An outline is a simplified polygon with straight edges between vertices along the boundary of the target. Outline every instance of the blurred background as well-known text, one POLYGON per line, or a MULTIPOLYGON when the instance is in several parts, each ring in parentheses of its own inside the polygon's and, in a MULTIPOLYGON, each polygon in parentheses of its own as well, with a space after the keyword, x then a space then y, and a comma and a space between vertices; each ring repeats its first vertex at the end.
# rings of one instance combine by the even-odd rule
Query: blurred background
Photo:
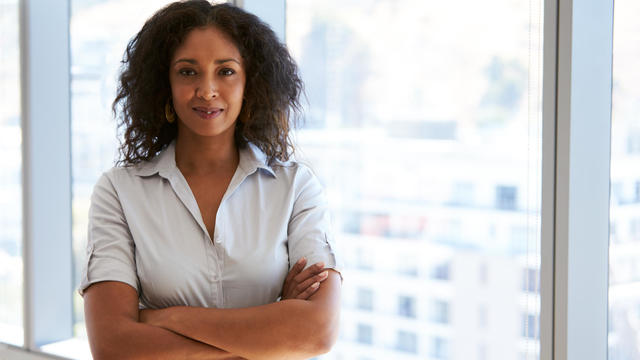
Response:
MULTIPOLYGON (((463 0, 444 2, 413 0, 286 0, 284 40, 298 63, 306 87, 307 101, 302 125, 295 131, 297 158, 310 162, 328 192, 337 244, 345 262, 341 334, 335 348, 322 359, 539 360, 540 295, 541 101, 543 7, 541 0, 463 0)), ((85 253, 89 199, 97 178, 114 164, 118 144, 116 126, 110 107, 115 95, 119 67, 126 44, 151 14, 169 2, 156 0, 71 0, 70 40, 71 56, 72 240, 74 283, 77 287, 85 253)), ((611 167, 609 330, 609 360, 640 360, 640 120, 640 75, 635 66, 640 58, 639 2, 632 0, 615 1, 613 112, 611 167)), ((0 152, 0 255, 0 342, 23 346, 23 294, 20 78, 18 0, 0 0, 0 152)), ((89 358, 81 297, 73 292, 74 338, 42 346, 43 351, 70 358, 89 358)))

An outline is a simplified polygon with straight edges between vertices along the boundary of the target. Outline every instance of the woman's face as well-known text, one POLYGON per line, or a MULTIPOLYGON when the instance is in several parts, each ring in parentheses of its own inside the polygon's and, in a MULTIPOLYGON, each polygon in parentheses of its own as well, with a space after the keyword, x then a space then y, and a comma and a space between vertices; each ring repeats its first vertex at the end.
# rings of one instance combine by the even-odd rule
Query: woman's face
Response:
POLYGON ((224 33, 213 27, 196 28, 188 33, 183 42, 176 50, 171 60, 169 76, 174 108, 178 118, 178 133, 189 132, 193 135, 206 136, 228 135, 232 138, 236 120, 241 109, 246 78, 244 68, 243 60, 238 49, 224 33))

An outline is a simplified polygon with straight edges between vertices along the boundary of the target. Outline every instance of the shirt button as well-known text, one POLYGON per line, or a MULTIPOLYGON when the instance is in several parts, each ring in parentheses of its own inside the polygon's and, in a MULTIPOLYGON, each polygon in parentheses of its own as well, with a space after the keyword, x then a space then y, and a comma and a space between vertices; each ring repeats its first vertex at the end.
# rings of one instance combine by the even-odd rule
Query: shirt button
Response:
POLYGON ((215 234, 214 237, 214 241, 219 244, 221 243, 221 236, 219 234, 215 234))

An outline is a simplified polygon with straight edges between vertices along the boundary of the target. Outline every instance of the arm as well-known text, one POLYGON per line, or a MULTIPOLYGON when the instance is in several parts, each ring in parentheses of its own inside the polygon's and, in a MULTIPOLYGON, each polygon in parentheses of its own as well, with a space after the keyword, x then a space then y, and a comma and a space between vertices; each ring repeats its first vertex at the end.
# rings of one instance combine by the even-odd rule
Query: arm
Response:
POLYGON ((146 312, 143 321, 164 328, 209 345, 224 349, 249 359, 304 359, 328 352, 337 338, 338 332, 341 284, 340 274, 329 269, 328 276, 321 287, 307 300, 289 299, 261 306, 232 309, 216 309, 189 307, 173 307, 156 311, 146 312))
POLYGON ((111 281, 95 283, 85 290, 84 295, 85 317, 91 351, 94 359, 98 360, 107 359, 241 359, 225 351, 171 332, 167 330, 138 322, 138 295, 135 289, 128 285, 121 282, 111 281))

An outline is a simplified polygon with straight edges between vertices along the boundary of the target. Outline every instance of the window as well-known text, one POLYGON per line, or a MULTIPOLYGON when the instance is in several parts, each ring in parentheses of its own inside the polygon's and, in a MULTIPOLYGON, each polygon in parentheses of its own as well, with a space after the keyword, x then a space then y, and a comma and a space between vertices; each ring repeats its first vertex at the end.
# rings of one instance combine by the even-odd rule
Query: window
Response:
POLYGON ((479 264, 478 269, 478 283, 482 285, 487 285, 489 280, 489 267, 487 263, 483 261, 479 264))
POLYGON ((487 306, 484 304, 480 304, 478 307, 477 312, 478 328, 480 329, 484 329, 488 326, 487 321, 488 317, 487 310, 487 306))
POLYGON ((522 285, 522 290, 526 292, 535 293, 539 292, 538 285, 539 287, 539 270, 535 269, 528 268, 523 270, 522 285))
POLYGON ((449 315, 450 307, 448 302, 440 300, 434 300, 431 306, 430 321, 441 324, 449 324, 449 315))
POLYGON ((501 185, 496 187, 496 208, 503 210, 515 210, 517 206, 517 188, 513 186, 503 186, 501 185))
POLYGON ((373 271, 374 267, 374 255, 372 250, 365 246, 355 248, 356 255, 355 266, 358 269, 366 271, 373 271))
POLYGON ((397 346, 396 344, 397 349, 403 352, 417 353, 417 336, 415 333, 401 330, 397 332, 397 346))
POLYGON ((633 0, 616 0, 614 9, 613 66, 611 149, 611 187, 610 216, 611 220, 609 250, 609 360, 636 359, 640 356, 638 352, 638 319, 640 315, 637 304, 640 303, 640 293, 637 289, 640 282, 640 272, 637 253, 640 249, 640 169, 638 165, 640 161, 640 87, 637 68, 640 51, 637 40, 640 35, 640 25, 637 20, 640 15, 640 4, 633 0))
POLYGON ((640 152, 640 129, 632 129, 632 131, 628 134, 627 139, 627 149, 626 151, 628 155, 639 154, 640 152))
POLYGON ((623 185, 621 182, 613 180, 612 178, 611 187, 611 201, 617 203, 615 204, 620 204, 624 202, 624 190, 623 185))
MULTIPOLYGON (((308 98, 301 127, 295 132, 300 158, 310 163, 327 189, 340 248, 353 259, 345 262, 345 272, 352 271, 358 282, 344 283, 345 289, 375 283, 376 297, 371 316, 372 326, 382 331, 408 319, 428 335, 451 327, 477 329, 477 318, 462 315, 479 305, 474 293, 480 284, 506 298, 516 298, 522 291, 520 281, 521 261, 539 258, 541 112, 539 75, 542 64, 540 1, 491 0, 487 3, 467 0, 460 3, 396 0, 340 1, 286 0, 286 43, 299 67, 308 98), (482 278, 478 273, 482 261, 492 267, 482 278), (419 292, 413 300, 401 298, 414 289, 419 292), (505 274, 517 274, 515 281, 500 281, 505 274), (419 313, 420 303, 427 308, 423 319, 419 313), (427 270, 429 281, 420 276, 422 267, 427 270), (418 271, 405 271, 420 263, 418 271)), ((487 346, 506 349, 498 360, 511 360, 518 356, 516 343, 505 346, 504 339, 519 339, 520 328, 497 327, 487 335, 487 346)), ((362 351, 362 342, 340 341, 328 356, 333 359, 350 358, 362 351)), ((424 359, 432 350, 441 358, 449 357, 447 341, 465 343, 462 332, 454 332, 451 339, 438 338, 434 349, 418 355, 424 359)), ((356 329, 363 308, 343 308, 344 327, 356 329)), ((489 323, 499 323, 499 316, 519 320, 522 309, 516 308, 487 313, 489 323)), ((388 343, 388 335, 375 338, 371 348, 397 348, 388 343)), ((375 359, 402 358, 403 350, 398 353, 365 353, 375 359)), ((539 307, 537 297, 525 304, 526 309, 539 307)))
POLYGON ((474 202, 474 184, 470 183, 466 183, 457 183, 453 184, 452 192, 450 197, 450 201, 451 205, 467 206, 471 206, 474 202))
MULTIPOLYGON (((542 3, 499 0, 463 3, 471 15, 460 14, 459 5, 367 0, 356 5, 337 1, 288 0, 287 5, 287 41, 298 60, 306 57, 305 79, 310 99, 305 126, 298 135, 309 151, 336 207, 334 220, 346 254, 354 254, 344 270, 367 281, 383 273, 394 275, 380 286, 393 285, 378 306, 385 320, 371 318, 380 325, 396 314, 394 298, 410 282, 395 268, 398 259, 388 260, 393 248, 407 243, 390 232, 382 239, 365 235, 360 226, 346 227, 346 211, 396 215, 414 212, 426 217, 426 226, 420 230, 420 244, 402 256, 416 256, 413 262, 431 268, 446 260, 457 274, 433 277, 447 282, 430 282, 438 291, 463 298, 451 302, 451 320, 461 327, 473 326, 474 318, 457 316, 460 307, 468 309, 475 287, 470 290, 460 280, 477 279, 475 258, 482 256, 492 267, 487 279, 493 293, 513 295, 523 290, 518 279, 526 256, 528 268, 539 258, 539 206, 534 199, 539 198, 539 110, 542 3), (422 68, 417 70, 404 63, 392 69, 375 63, 383 54, 410 54, 422 68), (509 246, 509 230, 524 224, 529 229, 519 241, 531 246, 509 246), (496 186, 514 186, 515 194, 503 196, 512 209, 500 209, 496 186), (464 187, 454 190, 459 198, 452 197, 451 184, 471 184, 473 201, 466 198, 464 187), (509 287, 498 280, 500 274, 513 274, 509 287), (316 153, 338 151, 336 156, 314 156, 314 139, 316 153), (505 248, 528 250, 517 257, 505 248), (386 159, 384 151, 367 151, 375 146, 389 151, 386 159), (379 38, 384 46, 369 45, 379 38), (362 258, 355 253, 370 248, 362 258), (482 32, 462 31, 475 28, 482 27, 482 32)), ((637 122, 639 82, 634 67, 639 54, 637 47, 639 4, 632 0, 619 0, 616 5, 611 164, 611 218, 609 318, 609 360, 630 359, 637 355, 636 343, 639 296, 632 291, 640 279, 633 237, 640 187, 636 164, 640 153, 640 127, 637 122)), ((22 296, 21 255, 22 244, 21 186, 19 178, 22 165, 19 147, 21 114, 16 100, 6 98, 20 93, 17 36, 18 5, 33 1, 0 0, 0 135, 6 156, 0 185, 0 342, 22 343, 22 300, 13 298, 22 296)), ((88 121, 107 107, 112 95, 98 94, 92 112, 80 116, 78 101, 73 99, 74 196, 88 192, 74 182, 91 183, 92 174, 76 171, 81 167, 99 169, 87 164, 97 158, 81 153, 92 146, 76 139, 75 130, 79 118, 88 121)), ((107 10, 114 0, 71 0, 71 13, 101 18, 127 16, 129 12, 86 10, 92 8, 107 10)), ((517 347, 503 341, 532 331, 527 328, 501 327, 486 339, 486 349, 517 347)), ((453 332, 452 339, 438 336, 426 341, 428 352, 419 357, 450 358, 449 345, 461 343, 453 332)), ((88 73, 72 68, 74 96, 83 92, 105 93, 114 87, 108 81, 84 82, 76 75, 88 73)), ((99 66, 119 60, 122 50, 102 44, 98 33, 94 44, 83 51, 113 55, 97 56, 91 61, 99 66)), ((74 199, 74 252, 83 257, 82 200, 74 199)), ((503 354, 505 359, 538 359, 539 345, 526 341, 532 345, 503 354)), ((521 312, 485 311, 488 324, 499 316, 519 320, 521 312)), ((341 340, 332 358, 349 358, 349 343, 341 340)), ((76 46, 76 34, 94 26, 77 26, 82 21, 72 21, 72 48, 76 46)), ((378 347, 382 338, 394 343, 393 333, 369 341, 370 348, 378 347)), ((149 14, 139 11, 151 1, 136 1, 136 14, 141 20, 149 14)), ((101 32, 119 33, 116 27, 95 27, 101 32)), ((82 319, 77 315, 76 334, 83 333, 82 319)), ((376 359, 376 352, 369 350, 363 358, 376 359)), ((110 142, 104 146, 104 154, 114 152, 110 142)), ((564 138, 545 139, 566 146, 564 138)), ((98 160, 110 164, 113 154, 98 160)), ((82 305, 76 296, 76 314, 82 305)), ((527 302, 527 310, 540 304, 527 302)), ((79 54, 72 49, 74 63, 79 54)), ((427 293, 424 301, 437 295, 427 293)), ((598 20, 587 25, 597 28, 598 20)), ((347 310, 351 323, 357 322, 347 310)), ((430 332, 432 324, 422 324, 430 332)), ((501 360, 491 351, 490 358, 501 360)), ((558 19, 565 26, 566 16, 558 19)), ((587 221, 580 225, 592 229, 587 221)))
POLYGON ((357 288, 357 307, 358 309, 370 311, 373 310, 374 294, 371 289, 363 288, 357 288))
POLYGON ((396 265, 397 272, 402 275, 410 277, 419 277, 419 270, 417 264, 406 261, 406 259, 413 259, 414 257, 409 254, 405 255, 399 255, 398 261, 396 265))
POLYGON ((434 279, 448 281, 446 280, 450 280, 450 263, 446 263, 438 264, 432 269, 431 276, 434 279))
POLYGON ((634 217, 629 219, 630 224, 629 239, 634 242, 640 242, 640 217, 634 217))
POLYGON ((528 339, 539 339, 539 325, 538 327, 539 321, 538 316, 530 314, 523 314, 522 318, 522 322, 521 326, 522 332, 521 336, 528 339))
POLYGON ((416 301, 414 297, 404 296, 398 296, 398 315, 411 318, 416 318, 416 301))
POLYGON ((487 353, 487 349, 485 345, 484 344, 480 344, 478 347, 478 351, 477 352, 478 354, 477 359, 480 360, 487 360, 488 358, 487 353))
POLYGON ((617 236, 617 225, 615 222, 611 221, 610 224, 610 242, 615 243, 620 242, 620 240, 617 236))
MULTIPOLYGON (((88 213, 91 193, 94 185, 101 174, 113 166, 116 158, 118 141, 116 131, 116 123, 110 108, 115 96, 121 60, 128 42, 140 29, 149 16, 172 1, 168 0, 136 0, 134 12, 131 3, 112 0, 101 1, 85 0, 70 0, 71 8, 71 22, 70 26, 71 48, 72 164, 73 214, 73 247, 75 263, 75 285, 79 284, 85 256, 88 213)), ((79 295, 74 291, 75 335, 85 337, 83 303, 79 295)))
POLYGON ((450 358, 449 353, 449 343, 447 339, 440 337, 434 337, 431 341, 430 356, 436 359, 440 359, 444 360, 450 358))
POLYGON ((358 323, 357 328, 357 340, 359 343, 368 344, 372 344, 373 342, 373 328, 371 325, 358 323))
POLYGON ((22 192, 21 177, 22 164, 21 131, 20 68, 18 6, 18 0, 0 0, 0 151, 3 155, 0 160, 0 239, 0 342, 23 346, 23 276, 22 239, 22 192))

